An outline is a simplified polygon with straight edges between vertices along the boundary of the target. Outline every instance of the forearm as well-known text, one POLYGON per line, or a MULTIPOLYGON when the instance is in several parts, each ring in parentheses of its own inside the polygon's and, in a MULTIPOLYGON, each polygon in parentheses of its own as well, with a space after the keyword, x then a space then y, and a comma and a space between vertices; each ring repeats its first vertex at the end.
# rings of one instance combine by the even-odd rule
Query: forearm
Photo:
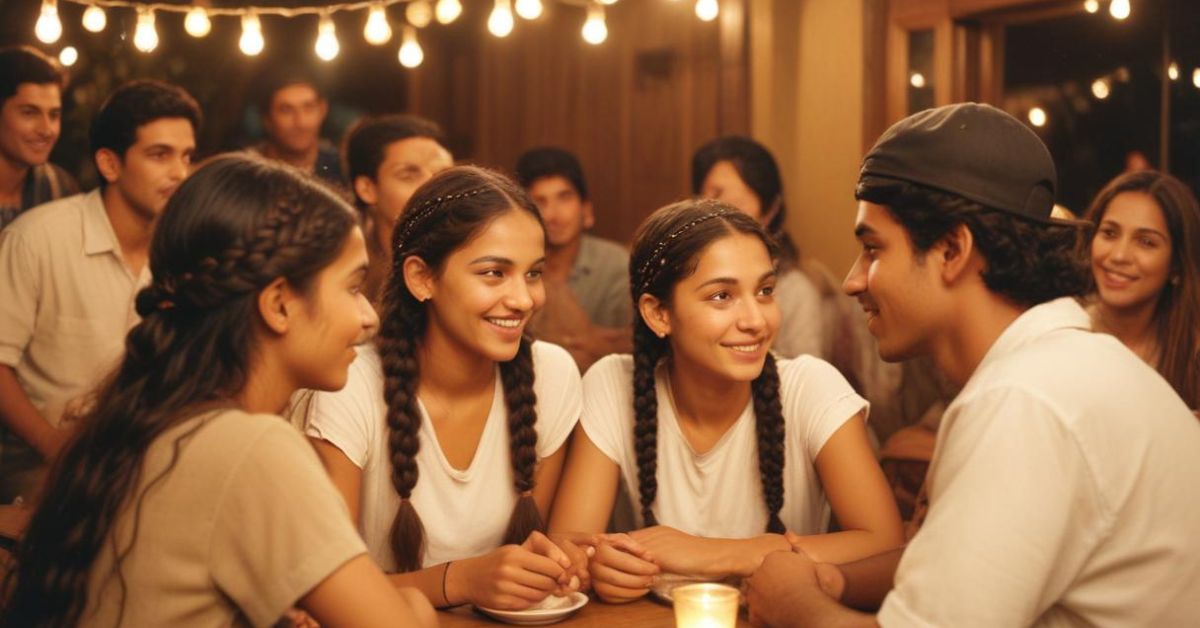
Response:
POLYGON ((872 611, 878 609, 883 600, 894 585, 894 576, 904 548, 900 547, 874 556, 837 566, 843 576, 845 584, 840 600, 844 604, 856 609, 872 611))
POLYGON ((767 554, 776 551, 786 551, 791 549, 789 542, 781 534, 765 534, 746 539, 702 539, 706 543, 711 543, 718 548, 717 560, 711 561, 712 571, 700 575, 723 577, 731 575, 747 577, 753 574, 758 568, 767 554))
POLYGON ((796 537, 793 545, 805 552, 813 561, 840 564, 847 563, 889 551, 897 547, 901 540, 898 536, 866 530, 846 530, 837 532, 796 537))
POLYGON ((806 589, 796 595, 800 599, 790 607, 795 610, 786 614, 787 619, 783 624, 775 623, 769 625, 780 628, 877 628, 878 624, 873 616, 847 608, 815 589, 806 589))
POLYGON ((455 561, 451 564, 443 563, 412 572, 388 574, 388 578, 395 587, 399 589, 410 587, 420 591, 430 602, 435 608, 443 608, 469 602, 468 599, 453 599, 449 592, 451 578, 455 568, 461 567, 460 561, 455 561))
POLYGON ((52 459, 57 453, 62 441, 61 433, 44 418, 34 406, 20 384, 12 367, 0 364, 0 423, 38 451, 48 460, 52 459))

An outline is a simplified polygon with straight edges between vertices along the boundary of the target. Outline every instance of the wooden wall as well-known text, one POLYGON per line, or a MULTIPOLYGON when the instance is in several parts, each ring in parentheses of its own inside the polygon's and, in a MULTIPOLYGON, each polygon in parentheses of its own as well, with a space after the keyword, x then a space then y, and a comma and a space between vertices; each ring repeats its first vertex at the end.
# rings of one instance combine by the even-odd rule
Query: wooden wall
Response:
POLYGON ((692 12, 692 3, 657 0, 627 0, 608 7, 609 40, 595 47, 584 42, 580 36, 585 10, 553 0, 545 1, 545 14, 533 23, 518 19, 514 32, 503 40, 487 34, 485 23, 491 1, 465 1, 464 23, 449 28, 433 26, 420 34, 426 62, 410 74, 409 110, 438 121, 446 128, 455 158, 510 171, 522 150, 539 145, 559 145, 575 152, 583 164, 597 215, 596 233, 625 243, 641 219, 653 209, 690 194, 690 157, 695 148, 719 134, 749 132, 745 13, 742 0, 722 0, 722 16, 713 23, 700 22, 692 12))

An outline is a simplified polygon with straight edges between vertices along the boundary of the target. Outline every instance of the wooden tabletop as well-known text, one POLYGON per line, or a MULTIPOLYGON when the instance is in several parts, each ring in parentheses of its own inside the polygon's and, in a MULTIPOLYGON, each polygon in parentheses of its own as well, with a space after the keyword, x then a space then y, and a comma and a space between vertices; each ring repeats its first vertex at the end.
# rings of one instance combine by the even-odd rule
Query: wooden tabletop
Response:
MULTIPOLYGON (((552 625, 565 628, 673 628, 675 624, 672 606, 646 598, 626 604, 614 605, 606 604, 593 599, 575 614, 563 621, 552 625)), ((475 612, 469 606, 437 613, 441 628, 458 628, 472 626, 500 626, 505 624, 475 612)), ((744 609, 738 619, 738 628, 749 628, 744 609)))

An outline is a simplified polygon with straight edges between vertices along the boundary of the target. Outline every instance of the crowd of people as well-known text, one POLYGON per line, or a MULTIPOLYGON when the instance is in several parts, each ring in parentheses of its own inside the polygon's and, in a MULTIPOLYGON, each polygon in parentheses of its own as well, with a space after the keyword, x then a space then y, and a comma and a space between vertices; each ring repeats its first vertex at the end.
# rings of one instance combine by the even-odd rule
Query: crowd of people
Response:
POLYGON ((614 605, 643 597, 665 576, 744 580, 750 620, 763 625, 1184 625, 1200 615, 1200 488, 1190 479, 1200 460, 1200 206, 1189 187, 1160 171, 1122 174, 1101 190, 1081 220, 1053 218, 1056 178, 1052 156, 1031 129, 994 107, 966 103, 919 112, 893 125, 868 153, 846 207, 856 207, 854 233, 862 250, 843 282, 788 236, 782 172, 768 149, 748 137, 718 137, 695 151, 690 197, 651 212, 626 246, 587 233, 598 218, 579 159, 561 147, 534 147, 503 171, 456 163, 437 124, 405 113, 366 117, 351 128, 340 150, 319 136, 328 103, 307 77, 284 75, 268 85, 259 105, 267 138, 262 144, 192 163, 203 113, 183 87, 146 79, 123 84, 107 97, 91 125, 89 147, 101 186, 82 194, 71 175, 47 161, 60 131, 64 73, 31 47, 0 49, 0 505, 0 515, 18 523, 0 594, 0 625, 436 625, 438 609, 463 605, 520 610, 577 590, 614 605), (903 496, 888 452, 914 452, 922 473, 903 496))

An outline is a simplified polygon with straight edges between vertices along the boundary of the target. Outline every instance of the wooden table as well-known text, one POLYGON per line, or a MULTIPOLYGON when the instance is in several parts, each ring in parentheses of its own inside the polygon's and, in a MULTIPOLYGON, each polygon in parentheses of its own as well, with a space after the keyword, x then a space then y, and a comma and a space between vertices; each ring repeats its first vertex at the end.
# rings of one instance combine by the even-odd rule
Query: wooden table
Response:
MULTIPOLYGON (((616 605, 606 604, 593 599, 585 606, 569 618, 552 626, 584 628, 674 628, 673 609, 668 605, 646 598, 626 604, 616 605)), ((452 611, 437 612, 441 628, 456 628, 472 626, 499 626, 505 624, 475 612, 468 607, 461 607, 452 611)), ((744 609, 738 619, 738 628, 749 628, 744 609)))

